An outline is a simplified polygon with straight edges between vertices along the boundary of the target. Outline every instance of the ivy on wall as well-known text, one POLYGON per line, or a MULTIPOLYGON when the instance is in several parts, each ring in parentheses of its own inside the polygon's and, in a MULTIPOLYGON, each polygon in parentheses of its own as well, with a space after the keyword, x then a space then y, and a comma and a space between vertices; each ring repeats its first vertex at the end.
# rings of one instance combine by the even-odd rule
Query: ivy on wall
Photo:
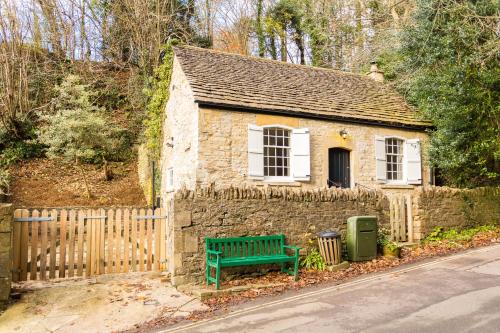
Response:
POLYGON ((150 79, 150 88, 146 89, 144 93, 148 96, 149 101, 146 107, 146 118, 144 121, 145 129, 144 134, 149 157, 153 160, 159 160, 161 151, 162 137, 162 130, 165 114, 164 110, 169 98, 169 89, 172 73, 174 56, 172 47, 178 44, 178 40, 173 39, 168 41, 161 54, 162 58, 162 63, 154 70, 154 74, 150 79))

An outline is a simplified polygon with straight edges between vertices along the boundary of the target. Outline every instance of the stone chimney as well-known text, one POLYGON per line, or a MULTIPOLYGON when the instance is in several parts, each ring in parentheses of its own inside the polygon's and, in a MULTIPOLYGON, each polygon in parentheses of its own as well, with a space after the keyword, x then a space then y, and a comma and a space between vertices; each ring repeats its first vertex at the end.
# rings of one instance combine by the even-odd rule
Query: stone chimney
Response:
POLYGON ((384 72, 379 70, 376 61, 371 61, 371 63, 370 72, 366 74, 370 77, 370 78, 378 82, 384 82, 384 72))

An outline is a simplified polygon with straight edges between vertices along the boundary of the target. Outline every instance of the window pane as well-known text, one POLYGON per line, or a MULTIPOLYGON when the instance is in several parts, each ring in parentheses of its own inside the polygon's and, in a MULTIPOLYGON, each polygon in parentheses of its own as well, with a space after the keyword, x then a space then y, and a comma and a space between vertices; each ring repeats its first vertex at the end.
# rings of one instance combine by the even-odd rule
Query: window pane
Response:
POLYGON ((290 150, 290 131, 282 128, 264 128, 264 175, 272 177, 275 176, 279 177, 284 176, 289 176, 290 172, 289 171, 290 164, 289 160, 290 150))
POLYGON ((394 138, 387 138, 386 141, 386 150, 387 176, 388 180, 402 180, 403 176, 403 171, 402 167, 403 159, 403 149, 402 151, 403 144, 403 140, 398 139, 394 138))

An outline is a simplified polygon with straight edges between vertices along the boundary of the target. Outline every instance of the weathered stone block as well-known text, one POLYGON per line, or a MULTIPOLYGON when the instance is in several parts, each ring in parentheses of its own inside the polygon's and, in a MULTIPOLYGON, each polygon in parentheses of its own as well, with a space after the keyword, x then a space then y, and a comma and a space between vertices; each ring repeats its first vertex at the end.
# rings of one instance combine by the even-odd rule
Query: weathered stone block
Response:
POLYGON ((185 232, 183 233, 184 243, 184 251, 187 252, 198 252, 198 237, 191 233, 185 232))
POLYGON ((10 251, 1 251, 0 249, 0 277, 10 277, 11 275, 11 255, 10 251))
POLYGON ((4 302, 8 300, 10 293, 11 286, 11 282, 10 278, 2 277, 0 277, 0 302, 4 302))
POLYGON ((11 232, 13 217, 13 212, 12 205, 10 204, 0 204, 0 232, 11 232))
POLYGON ((174 228, 179 228, 191 226, 192 222, 192 216, 191 211, 185 210, 183 211, 176 211, 174 217, 174 228))

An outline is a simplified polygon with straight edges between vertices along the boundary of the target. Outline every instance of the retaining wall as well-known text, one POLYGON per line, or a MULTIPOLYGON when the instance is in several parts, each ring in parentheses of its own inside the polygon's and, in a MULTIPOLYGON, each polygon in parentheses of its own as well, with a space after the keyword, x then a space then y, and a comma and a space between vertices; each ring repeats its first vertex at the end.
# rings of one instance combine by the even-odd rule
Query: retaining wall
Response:
POLYGON ((12 259, 11 236, 13 217, 13 212, 11 204, 0 204, 0 306, 4 304, 8 299, 10 294, 12 275, 11 268, 12 270, 12 259))

